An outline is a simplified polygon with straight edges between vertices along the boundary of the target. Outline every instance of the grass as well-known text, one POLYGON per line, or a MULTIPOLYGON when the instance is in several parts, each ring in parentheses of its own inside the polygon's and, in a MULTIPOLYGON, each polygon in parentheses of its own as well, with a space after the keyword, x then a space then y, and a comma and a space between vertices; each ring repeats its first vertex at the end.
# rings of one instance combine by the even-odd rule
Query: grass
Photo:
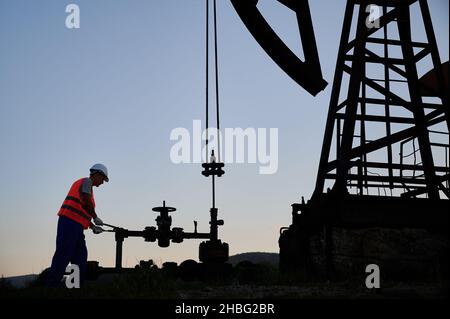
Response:
MULTIPOLYGON (((80 289, 54 288, 48 288, 37 282, 33 283, 28 287, 20 289, 12 287, 5 279, 0 279, 0 299, 143 299, 213 299, 218 298, 225 299, 236 298, 240 299, 263 298, 294 299, 304 298, 309 299, 332 298, 375 298, 384 297, 380 290, 376 293, 363 287, 364 283, 352 281, 342 282, 312 281, 299 274, 281 274, 276 267, 268 264, 254 264, 247 262, 242 262, 226 272, 219 268, 205 276, 206 271, 202 268, 185 268, 179 267, 177 271, 165 269, 160 269, 151 263, 143 263, 131 272, 119 275, 106 282, 88 282, 80 289)), ((394 283, 384 283, 385 291, 396 287, 394 283)), ((406 292, 393 289, 395 294, 406 292)))
POLYGON ((151 263, 144 262, 139 265, 134 271, 116 276, 108 282, 98 283, 87 281, 82 289, 52 288, 46 287, 41 279, 24 288, 14 288, 4 279, 0 280, 0 298, 31 298, 48 299, 52 298, 73 299, 109 298, 140 299, 170 299, 179 298, 182 291, 200 291, 205 288, 210 289, 220 287, 250 285, 273 285, 281 283, 277 268, 270 265, 242 263, 233 268, 228 273, 219 270, 211 272, 205 276, 205 270, 181 269, 178 273, 172 270, 160 269, 151 263))
POLYGON ((11 287, 10 285, 0 285, 0 298, 12 298, 51 299, 55 298, 60 299, 115 299, 119 298, 130 299, 156 299, 161 298, 168 299, 175 298, 177 289, 181 284, 175 279, 164 278, 163 274, 159 271, 137 270, 132 273, 118 276, 111 281, 106 283, 97 284, 87 281, 85 286, 80 289, 68 289, 64 287, 52 288, 34 283, 28 287, 20 289, 11 287))

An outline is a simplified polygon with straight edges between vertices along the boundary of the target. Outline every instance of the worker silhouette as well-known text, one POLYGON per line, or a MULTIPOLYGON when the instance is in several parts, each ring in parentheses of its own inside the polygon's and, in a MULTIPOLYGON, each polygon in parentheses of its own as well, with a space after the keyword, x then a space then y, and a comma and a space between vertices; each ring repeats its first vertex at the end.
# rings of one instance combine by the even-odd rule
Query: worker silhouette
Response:
POLYGON ((95 164, 90 169, 90 176, 75 181, 71 187, 58 213, 59 218, 58 221, 56 243, 56 249, 46 283, 50 286, 56 287, 61 285, 61 281, 64 275, 69 262, 78 266, 80 271, 80 282, 83 282, 87 266, 87 250, 85 241, 84 230, 90 227, 96 235, 104 231, 100 226, 104 224, 95 211, 95 203, 93 191, 93 186, 99 187, 104 181, 109 182, 107 167, 102 164, 95 164), (94 224, 90 221, 93 219, 94 224))

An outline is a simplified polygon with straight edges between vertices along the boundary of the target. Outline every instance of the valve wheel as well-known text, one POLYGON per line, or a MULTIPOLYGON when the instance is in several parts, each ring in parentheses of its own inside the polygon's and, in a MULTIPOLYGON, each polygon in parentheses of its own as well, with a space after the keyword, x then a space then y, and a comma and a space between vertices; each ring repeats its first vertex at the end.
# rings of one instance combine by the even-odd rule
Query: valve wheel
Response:
POLYGON ((172 212, 176 211, 176 208, 167 206, 165 206, 165 201, 163 201, 163 206, 157 207, 153 207, 152 210, 153 211, 160 213, 163 212, 172 212))

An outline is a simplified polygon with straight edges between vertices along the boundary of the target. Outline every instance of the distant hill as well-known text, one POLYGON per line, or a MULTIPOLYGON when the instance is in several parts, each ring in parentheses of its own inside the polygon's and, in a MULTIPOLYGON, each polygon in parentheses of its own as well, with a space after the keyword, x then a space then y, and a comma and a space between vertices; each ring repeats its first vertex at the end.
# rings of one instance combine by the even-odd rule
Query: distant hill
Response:
POLYGON ((234 255, 229 257, 229 262, 233 265, 235 265, 243 261, 249 261, 255 264, 269 264, 278 267, 279 261, 279 254, 277 253, 259 252, 249 252, 245 253, 242 253, 234 255))

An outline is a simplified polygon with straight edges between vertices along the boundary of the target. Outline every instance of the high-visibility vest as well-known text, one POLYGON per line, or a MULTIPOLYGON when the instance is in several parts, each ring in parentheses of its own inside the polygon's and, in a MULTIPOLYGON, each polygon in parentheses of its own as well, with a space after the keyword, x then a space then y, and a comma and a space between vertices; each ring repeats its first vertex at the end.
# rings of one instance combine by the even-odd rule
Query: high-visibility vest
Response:
MULTIPOLYGON (((83 204, 83 200, 81 194, 81 186, 85 178, 81 178, 73 183, 58 213, 59 216, 64 216, 68 218, 77 222, 82 225, 85 230, 91 225, 91 219, 97 216, 92 216, 84 209, 83 204)), ((95 203, 93 191, 91 189, 91 199, 93 207, 95 208, 95 203)))

